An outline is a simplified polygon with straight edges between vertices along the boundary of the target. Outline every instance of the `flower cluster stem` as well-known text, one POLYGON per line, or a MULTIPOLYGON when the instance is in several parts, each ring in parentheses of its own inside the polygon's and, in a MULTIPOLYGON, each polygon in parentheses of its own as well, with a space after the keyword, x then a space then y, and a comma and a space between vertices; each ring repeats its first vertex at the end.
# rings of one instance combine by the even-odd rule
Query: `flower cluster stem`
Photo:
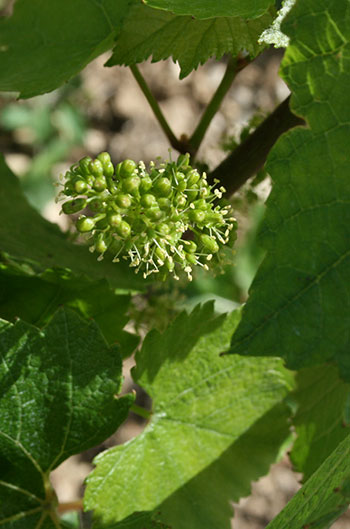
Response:
POLYGON ((60 503, 57 508, 58 514, 62 514, 69 511, 82 511, 83 509, 83 501, 84 500, 80 499, 75 501, 69 502, 60 503))
POLYGON ((151 418, 152 414, 152 412, 142 407, 135 404, 132 404, 130 410, 137 415, 142 417, 148 420, 149 419, 151 418))
POLYGON ((248 59, 230 57, 225 73, 219 85, 206 108, 202 117, 191 137, 189 141, 193 155, 197 152, 204 137, 213 118, 217 112, 224 98, 232 84, 238 72, 248 64, 248 59))
POLYGON ((147 100, 156 118, 164 133, 168 139, 171 146, 175 149, 184 154, 186 151, 186 146, 181 143, 177 138, 170 127, 158 103, 149 88, 145 80, 140 71, 136 65, 131 65, 130 69, 135 79, 147 100))

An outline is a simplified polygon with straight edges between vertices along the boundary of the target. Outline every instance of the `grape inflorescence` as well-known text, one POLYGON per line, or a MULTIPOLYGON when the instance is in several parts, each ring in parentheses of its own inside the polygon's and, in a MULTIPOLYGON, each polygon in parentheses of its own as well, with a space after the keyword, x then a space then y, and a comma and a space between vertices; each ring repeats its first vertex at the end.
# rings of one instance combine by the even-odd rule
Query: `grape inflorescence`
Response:
POLYGON ((144 278, 155 272, 164 280, 170 273, 177 280, 179 270, 183 270, 191 281, 193 266, 199 266, 208 270, 209 264, 220 261, 220 248, 234 242, 237 224, 229 205, 220 203, 225 189, 218 186, 218 180, 212 186, 207 182, 206 173, 201 174, 189 165, 189 155, 180 155, 176 162, 169 161, 156 164, 151 162, 147 171, 144 162, 137 163, 128 159, 114 166, 108 153, 102 152, 94 160, 89 157, 83 158, 64 175, 65 182, 60 197, 71 198, 62 204, 62 211, 68 215, 84 211, 75 221, 78 232, 89 235, 90 251, 98 253, 100 261, 107 251, 113 255, 113 262, 118 262, 122 258, 127 259, 136 272, 142 271, 144 278))

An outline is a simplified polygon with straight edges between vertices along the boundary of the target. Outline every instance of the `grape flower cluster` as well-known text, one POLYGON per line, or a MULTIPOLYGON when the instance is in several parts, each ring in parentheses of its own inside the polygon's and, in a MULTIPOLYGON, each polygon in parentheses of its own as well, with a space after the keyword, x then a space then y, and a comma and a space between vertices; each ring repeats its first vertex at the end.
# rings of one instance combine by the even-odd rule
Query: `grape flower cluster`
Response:
POLYGON ((113 255, 113 262, 118 262, 121 257, 128 260, 136 272, 142 271, 144 278, 155 272, 164 280, 169 273, 178 280, 177 270, 183 270, 191 281, 193 267, 197 265, 207 270, 210 262, 220 261, 220 248, 233 242, 236 237, 236 220, 232 217, 231 208, 221 200, 225 189, 218 186, 218 180, 211 186, 207 181, 206 175, 191 167, 188 154, 179 156, 176 162, 150 163, 148 171, 142 161, 137 164, 128 158, 114 166, 108 153, 103 151, 94 160, 89 157, 83 158, 66 172, 60 198, 71 198, 62 204, 62 212, 72 215, 82 211, 75 221, 76 227, 80 233, 89 235, 90 251, 98 253, 100 261, 107 250, 113 255))

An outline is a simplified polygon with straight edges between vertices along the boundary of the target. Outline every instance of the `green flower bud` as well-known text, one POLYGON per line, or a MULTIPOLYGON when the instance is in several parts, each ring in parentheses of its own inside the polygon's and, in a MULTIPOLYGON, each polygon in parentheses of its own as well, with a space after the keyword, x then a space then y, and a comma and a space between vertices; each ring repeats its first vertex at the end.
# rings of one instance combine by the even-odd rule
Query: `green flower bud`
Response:
POLYGON ((177 163, 177 167, 182 169, 183 170, 187 169, 187 168, 189 165, 190 157, 189 153, 185 153, 187 154, 181 154, 178 156, 177 163))
POLYGON ((107 183, 106 179, 103 175, 97 178, 96 178, 93 184, 93 188, 97 191, 100 192, 104 191, 107 187, 107 183))
POLYGON ((114 174, 114 167, 112 163, 111 162, 107 164, 105 164, 103 165, 104 169, 104 175, 107 176, 112 177, 114 174))
POLYGON ((187 176, 187 180, 188 184, 189 187, 198 182, 200 178, 200 176, 199 172, 195 169, 189 171, 186 176, 187 176))
POLYGON ((186 246, 186 252, 191 253, 195 253, 197 250, 197 246, 195 242, 193 241, 188 241, 188 244, 186 246))
POLYGON ((101 162, 105 169, 105 166, 111 163, 111 158, 108 152, 101 152, 98 156, 97 154, 97 159, 101 162))
POLYGON ((90 175, 90 163, 92 162, 92 158, 88 156, 83 158, 82 158, 79 163, 79 166, 81 174, 86 177, 86 176, 90 175))
POLYGON ((180 196, 177 200, 177 205, 178 209, 183 209, 186 205, 187 201, 185 197, 184 196, 180 196))
POLYGON ((141 194, 147 193, 152 187, 153 186, 153 182, 151 178, 149 176, 145 176, 141 178, 141 182, 140 185, 139 190, 141 194))
POLYGON ((197 263, 197 259, 195 255, 196 254, 186 253, 186 259, 188 263, 192 265, 196 265, 197 263))
POLYGON ((167 177, 162 177, 156 181, 154 185, 154 189, 157 195, 159 196, 166 197, 170 194, 172 190, 172 186, 170 181, 167 177))
POLYGON ((138 193, 138 191, 140 184, 141 180, 139 176, 129 176, 123 180, 123 190, 133 195, 138 193))
POLYGON ((199 199, 193 202, 193 206, 194 205, 196 209, 201 209, 206 210, 208 206, 207 202, 202 198, 203 199, 199 199))
POLYGON ((141 201, 141 205, 147 208, 158 206, 157 201, 155 196, 151 194, 144 194, 141 198, 140 203, 141 201))
POLYGON ((67 196, 72 196, 77 194, 71 181, 67 181, 64 186, 63 194, 64 194, 67 196))
POLYGON ((165 251, 162 249, 158 247, 156 247, 155 253, 158 258, 162 261, 164 262, 166 258, 167 255, 165 251))
POLYGON ((115 199, 115 201, 116 205, 123 209, 126 209, 130 207, 132 202, 131 201, 131 197, 126 194, 118 194, 115 199))
POLYGON ((225 223, 223 216, 218 212, 213 212, 211 213, 207 213, 206 216, 206 223, 212 225, 221 225, 225 223))
POLYGON ((122 221, 122 217, 120 214, 114 213, 108 216, 108 220, 109 224, 113 227, 116 227, 120 225, 122 221))
POLYGON ((159 207, 150 207, 152 208, 147 208, 145 211, 145 215, 151 220, 156 221, 161 219, 164 215, 164 214, 160 209, 159 207))
POLYGON ((167 269, 171 272, 174 270, 175 265, 173 260, 172 257, 169 256, 165 261, 165 265, 167 269))
POLYGON ((76 223, 76 226, 79 232, 83 233, 92 231, 93 230, 95 226, 95 222, 93 218, 89 217, 87 217, 83 215, 84 216, 79 217, 79 218, 76 223))
POLYGON ((208 187, 206 186, 202 186, 199 191, 199 195, 202 199, 203 198, 208 196, 210 192, 208 187))
POLYGON ((165 223, 162 223, 157 226, 157 231, 163 236, 165 236, 169 234, 171 230, 169 224, 165 223))
POLYGON ((80 179, 76 179, 74 183, 74 187, 75 191, 79 194, 83 193, 88 189, 88 185, 87 184, 84 180, 80 179))
POLYGON ((202 234, 200 237, 200 240, 204 247, 211 253, 217 253, 219 249, 219 246, 214 238, 206 234, 202 234))
POLYGON ((108 249, 108 245, 104 234, 102 233, 99 233, 95 242, 95 248, 98 253, 102 254, 108 249))
POLYGON ((90 162, 89 167, 90 173, 97 178, 103 176, 103 167, 102 163, 98 160, 95 160, 90 162))
POLYGON ((190 220, 194 223, 199 224, 204 222, 206 218, 206 213, 202 210, 190 210, 188 215, 190 220))
POLYGON ((184 173, 179 171, 180 172, 176 172, 176 179, 178 182, 186 180, 186 177, 184 173))
POLYGON ((166 210, 170 209, 171 205, 171 201, 167 198, 163 197, 161 197, 157 199, 158 205, 162 210, 166 210))
POLYGON ((187 199, 191 202, 195 200, 198 194, 198 188, 197 184, 192 184, 190 189, 187 191, 186 192, 187 199))
POLYGON ((89 209, 93 212, 100 212, 104 211, 105 207, 104 203, 98 198, 96 198, 88 202, 89 209))
POLYGON ((73 214, 79 211, 80 211, 86 207, 86 199, 82 198, 77 198, 64 203, 62 206, 62 211, 66 214, 73 214))
POLYGON ((118 191, 118 186, 115 177, 109 176, 106 177, 107 183, 107 187, 111 194, 116 194, 118 191))
POLYGON ((177 191, 182 192, 187 188, 187 184, 185 180, 181 180, 176 186, 177 191))
POLYGON ((128 238, 129 237, 131 232, 131 228, 129 224, 125 221, 122 221, 116 228, 116 233, 117 231, 118 235, 124 239, 128 238))
POLYGON ((119 174, 121 178, 126 178, 131 176, 135 171, 137 167, 137 165, 133 160, 127 159, 121 163, 119 171, 119 174))

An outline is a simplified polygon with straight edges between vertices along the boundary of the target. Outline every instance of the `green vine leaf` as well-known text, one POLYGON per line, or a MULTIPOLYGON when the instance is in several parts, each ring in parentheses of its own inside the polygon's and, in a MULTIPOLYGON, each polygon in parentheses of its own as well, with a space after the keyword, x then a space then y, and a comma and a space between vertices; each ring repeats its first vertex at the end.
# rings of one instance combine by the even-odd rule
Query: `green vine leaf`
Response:
POLYGON ((113 42, 116 32, 120 27, 129 7, 129 0, 119 0, 115 2, 108 0, 52 0, 48 3, 44 0, 17 0, 13 16, 0 20, 0 90, 20 92, 20 97, 27 98, 52 91, 75 75, 96 57, 113 46, 113 42))
POLYGON ((201 307, 196 307, 190 316, 183 312, 162 335, 155 331, 150 332, 136 358, 137 364, 133 372, 134 380, 145 389, 154 400, 154 407, 151 421, 142 434, 125 445, 113 448, 96 459, 97 467, 88 478, 85 505, 87 509, 95 509, 96 516, 108 523, 122 520, 136 511, 153 510, 172 494, 211 464, 236 440, 242 435, 264 414, 283 399, 292 382, 278 359, 244 359, 240 357, 220 357, 219 353, 225 349, 238 322, 239 314, 234 312, 228 317, 214 315, 212 302, 201 307))
POLYGON ((326 529, 330 528, 335 520, 347 509, 350 499, 350 436, 347 436, 336 448, 292 499, 276 518, 265 529, 326 529))
POLYGON ((21 191, 18 180, 5 163, 3 158, 0 154, 0 176, 1 180, 0 195, 0 251, 5 257, 7 262, 25 264, 30 274, 40 274, 47 269, 58 268, 67 268, 78 276, 84 276, 96 280, 106 278, 111 287, 129 290, 142 290, 146 287, 144 279, 138 277, 123 263, 117 266, 110 262, 99 262, 83 247, 68 241, 66 236, 59 230, 58 226, 49 222, 42 217, 29 205, 21 191))
POLYGON ((73 308, 86 318, 93 318, 98 325, 104 337, 109 344, 119 343, 123 357, 129 356, 136 347, 139 341, 138 337, 123 330, 128 320, 126 314, 130 305, 130 295, 124 294, 117 294, 110 288, 105 280, 93 281, 77 277, 67 271, 47 270, 42 274, 35 276, 22 274, 16 269, 0 265, 0 317, 7 320, 12 321, 18 317, 38 327, 46 325, 58 308, 63 305, 73 308))
POLYGON ((94 322, 85 322, 72 311, 61 309, 47 326, 41 331, 20 320, 13 324, 0 319, 0 414, 1 418, 0 433, 0 526, 6 528, 26 528, 59 527, 55 512, 55 496, 49 482, 49 473, 68 457, 96 445, 114 432, 125 419, 133 398, 128 396, 117 399, 116 395, 121 387, 121 359, 117 349, 108 347, 94 322))
MULTIPOLYGON (((233 513, 232 502, 249 495, 251 490, 251 482, 256 480, 268 472, 269 466, 278 459, 281 449, 290 439, 289 410, 284 403, 277 405, 264 415, 245 433, 235 442, 213 463, 169 497, 152 513, 135 514, 114 525, 111 529, 145 529, 145 523, 144 518, 161 523, 160 527, 181 528, 186 519, 186 525, 192 529, 211 529, 216 526, 222 529, 230 529, 233 513)), ((100 529, 97 524, 96 529, 100 529)))
POLYGON ((131 9, 118 36, 112 57, 107 61, 107 66, 120 65, 130 65, 142 62, 152 56, 152 61, 155 62, 166 59, 171 56, 173 60, 178 62, 181 69, 180 78, 184 78, 194 69, 214 55, 219 60, 226 52, 235 56, 244 49, 253 57, 259 54, 265 46, 257 43, 259 35, 272 23, 273 18, 270 13, 266 13, 262 16, 253 20, 245 20, 240 17, 227 17, 204 20, 197 20, 190 16, 176 16, 169 12, 153 9, 141 4, 136 4, 131 9))
POLYGON ((346 408, 349 404, 350 386, 341 380, 335 367, 327 365, 318 367, 308 368, 300 371, 296 378, 297 387, 295 397, 298 407, 293 423, 297 437, 291 453, 291 458, 296 470, 304 473, 304 481, 310 477, 337 446, 350 433, 350 423, 346 415, 346 408))
POLYGON ((211 0, 202 0, 199 2, 196 0, 144 0, 145 3, 151 7, 157 8, 168 11, 177 15, 189 15, 199 19, 203 19, 228 16, 231 17, 256 18, 265 13, 270 6, 274 5, 274 1, 268 0, 220 0, 220 2, 214 2, 211 0))
POLYGON ((331 360, 337 362, 342 378, 350 380, 349 332, 350 316, 350 192, 349 181, 350 165, 349 150, 350 116, 349 68, 350 12, 348 3, 307 0, 296 3, 282 26, 282 31, 290 36, 291 42, 283 61, 282 73, 293 92, 292 109, 307 120, 308 128, 297 128, 282 136, 270 154, 268 167, 274 186, 267 203, 267 210, 260 241, 267 251, 267 255, 261 266, 253 283, 240 325, 233 338, 231 352, 249 355, 280 355, 286 360, 287 367, 298 369, 331 360))

